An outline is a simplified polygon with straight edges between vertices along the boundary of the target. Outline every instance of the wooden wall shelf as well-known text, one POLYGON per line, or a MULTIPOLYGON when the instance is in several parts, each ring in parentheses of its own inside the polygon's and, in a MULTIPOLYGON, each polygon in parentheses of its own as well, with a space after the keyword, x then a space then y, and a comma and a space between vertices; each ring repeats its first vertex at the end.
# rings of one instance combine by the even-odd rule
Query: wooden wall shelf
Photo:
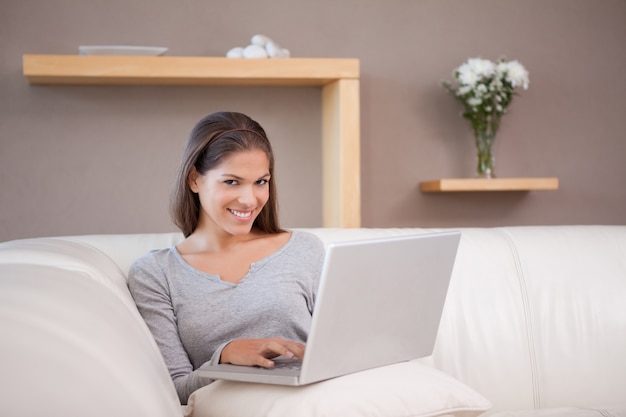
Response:
POLYGON ((23 55, 23 74, 32 85, 121 85, 234 86, 265 86, 322 87, 323 205, 323 227, 361 227, 360 190, 360 72, 358 59, 310 58, 266 59, 235 59, 216 57, 130 56, 31 55, 23 55))
POLYGON ((521 191, 544 190, 558 190, 559 184, 558 178, 549 177, 545 178, 493 178, 489 179, 477 178, 460 178, 442 179, 420 182, 420 190, 423 192, 469 192, 492 191, 521 191))
POLYGON ((232 59, 216 57, 142 56, 91 56, 69 55, 28 55, 23 55, 23 74, 31 84, 134 85, 196 85, 257 86, 322 86, 340 79, 359 79, 359 59, 308 58, 270 59, 232 59))

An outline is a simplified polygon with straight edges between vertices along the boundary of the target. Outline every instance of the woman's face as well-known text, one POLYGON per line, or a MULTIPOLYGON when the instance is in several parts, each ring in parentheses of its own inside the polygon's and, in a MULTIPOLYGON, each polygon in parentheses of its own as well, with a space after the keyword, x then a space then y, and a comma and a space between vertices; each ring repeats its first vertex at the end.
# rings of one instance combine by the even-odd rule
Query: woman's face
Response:
POLYGON ((249 233, 254 221, 269 199, 269 188, 270 174, 268 157, 263 150, 254 149, 234 153, 226 157, 221 164, 210 170, 204 175, 200 175, 194 170, 190 176, 189 183, 191 190, 199 195, 201 207, 198 229, 207 227, 216 231, 223 231, 232 235, 243 235, 249 233))

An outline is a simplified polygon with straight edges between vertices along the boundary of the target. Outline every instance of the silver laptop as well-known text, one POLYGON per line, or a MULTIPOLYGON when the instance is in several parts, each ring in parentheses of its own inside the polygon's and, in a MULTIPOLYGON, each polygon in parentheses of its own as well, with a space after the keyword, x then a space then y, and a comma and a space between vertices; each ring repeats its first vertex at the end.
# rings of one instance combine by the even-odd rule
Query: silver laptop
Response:
POLYGON ((328 244, 304 359, 294 367, 292 361, 277 359, 275 367, 267 368, 220 364, 199 371, 200 376, 210 378, 298 386, 320 381, 355 372, 418 358, 432 354, 460 237, 460 232, 452 231, 334 243, 328 244))

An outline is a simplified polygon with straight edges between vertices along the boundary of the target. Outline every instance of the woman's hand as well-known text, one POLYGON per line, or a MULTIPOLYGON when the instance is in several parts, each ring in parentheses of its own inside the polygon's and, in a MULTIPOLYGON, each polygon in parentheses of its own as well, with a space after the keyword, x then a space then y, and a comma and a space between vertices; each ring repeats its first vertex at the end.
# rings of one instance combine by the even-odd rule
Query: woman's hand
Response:
POLYGON ((304 355, 305 345, 300 343, 278 338, 270 338, 266 339, 238 339, 231 342, 221 351, 220 363, 228 363, 237 365, 258 366, 269 368, 274 366, 272 359, 281 355, 290 359, 295 357, 302 360, 304 355))

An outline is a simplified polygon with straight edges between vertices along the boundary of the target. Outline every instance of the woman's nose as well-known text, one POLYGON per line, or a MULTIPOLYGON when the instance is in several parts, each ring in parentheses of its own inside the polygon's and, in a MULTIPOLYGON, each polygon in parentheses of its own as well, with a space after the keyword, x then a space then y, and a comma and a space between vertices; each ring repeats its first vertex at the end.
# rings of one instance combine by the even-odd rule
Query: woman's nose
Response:
POLYGON ((254 192, 253 187, 249 187, 245 186, 247 187, 240 187, 239 201, 244 204, 249 205, 254 205, 256 201, 256 197, 254 192))

